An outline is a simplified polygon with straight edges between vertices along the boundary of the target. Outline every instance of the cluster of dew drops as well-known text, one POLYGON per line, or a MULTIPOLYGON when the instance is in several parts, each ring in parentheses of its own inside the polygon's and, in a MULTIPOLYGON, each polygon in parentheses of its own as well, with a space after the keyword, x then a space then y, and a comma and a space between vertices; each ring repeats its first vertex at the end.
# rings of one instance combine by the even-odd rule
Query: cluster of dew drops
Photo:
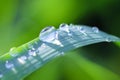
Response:
MULTIPOLYGON (((39 39, 45 42, 53 43, 54 44, 58 45, 63 46, 59 41, 58 39, 59 31, 62 31, 67 33, 69 35, 67 36, 72 36, 71 31, 70 33, 70 28, 74 26, 73 24, 72 24, 69 25, 64 23, 60 25, 59 28, 60 29, 55 29, 55 27, 53 26, 51 26, 44 28, 41 32, 39 36, 41 38, 39 39)), ((79 27, 79 31, 84 34, 85 34, 85 30, 84 27, 79 27)), ((96 27, 93 27, 92 30, 96 33, 100 32, 98 31, 100 30, 96 27)))
MULTIPOLYGON (((72 36, 71 31, 70 33, 70 28, 75 26, 73 24, 67 25, 69 24, 62 23, 61 25, 60 23, 59 29, 55 29, 55 27, 53 26, 49 26, 45 28, 40 32, 39 39, 42 41, 55 44, 61 46, 62 47, 65 45, 61 44, 61 43, 58 38, 59 31, 62 31, 67 33, 69 35, 67 36, 72 36)), ((12 69, 15 71, 13 72, 17 72, 14 70, 15 65, 14 67, 14 64, 8 61, 5 62, 5 67, 8 69, 12 69)), ((25 64, 25 60, 29 59, 28 58, 28 57, 24 55, 22 56, 17 59, 21 64, 25 64)), ((28 54, 31 56, 36 56, 36 54, 35 50, 36 52, 35 48, 31 47, 31 48, 32 49, 28 50, 28 54)), ((86 35, 85 29, 84 26, 78 26, 78 30, 85 35, 86 35)), ((92 32, 97 33, 99 33, 99 29, 97 27, 93 27, 91 28, 92 32)), ((0 71, 0 78, 4 77, 3 76, 3 75, 0 71)), ((108 38, 106 38, 106 41, 108 42, 111 40, 108 38)), ((16 48, 14 47, 9 50, 12 51, 16 48)), ((60 54, 65 54, 63 52, 60 54)), ((12 55, 10 56, 14 56, 16 55, 12 55)))
MULTIPOLYGON (((59 28, 57 29, 56 30, 54 26, 50 26, 43 29, 41 32, 39 36, 40 40, 43 40, 41 41, 52 43, 58 45, 63 46, 59 41, 58 39, 59 31, 62 31, 67 33, 69 35, 67 36, 72 36, 71 30, 70 30, 73 26, 73 28, 76 27, 77 27, 78 31, 82 33, 84 34, 82 35, 87 35, 87 31, 85 26, 84 28, 84 24, 83 26, 81 25, 76 26, 76 25, 71 24, 69 25, 65 23, 61 23, 63 24, 60 24, 59 28)), ((95 33, 99 33, 99 31, 98 27, 95 26, 91 28, 91 32, 95 33)), ((110 38, 108 36, 107 38, 106 36, 105 41, 110 42, 110 38)))

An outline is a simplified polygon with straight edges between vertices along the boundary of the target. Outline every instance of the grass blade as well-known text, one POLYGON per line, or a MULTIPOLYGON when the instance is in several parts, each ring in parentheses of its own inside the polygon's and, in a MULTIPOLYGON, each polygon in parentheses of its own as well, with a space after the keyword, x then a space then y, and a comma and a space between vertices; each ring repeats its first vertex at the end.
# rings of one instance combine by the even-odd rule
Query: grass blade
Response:
POLYGON ((44 36, 47 40, 44 40, 44 38, 40 37, 41 39, 37 38, 15 49, 9 52, 4 55, 0 56, 0 76, 1 80, 9 80, 7 79, 14 80, 18 80, 22 79, 27 76, 34 71, 41 67, 48 62, 58 56, 63 55, 63 53, 77 48, 80 47, 95 43, 104 42, 104 41, 109 42, 120 41, 120 39, 119 38, 109 34, 103 32, 98 30, 96 27, 92 28, 87 26, 81 25, 64 25, 64 27, 62 26, 64 29, 59 28, 59 29, 53 31, 52 33, 48 32, 47 33, 46 35, 46 31, 44 36), (50 34, 54 35, 53 34, 53 32, 57 32, 57 39, 62 45, 62 46, 58 44, 55 43, 55 40, 50 41, 52 42, 46 41, 49 40, 51 40, 52 36, 50 34))

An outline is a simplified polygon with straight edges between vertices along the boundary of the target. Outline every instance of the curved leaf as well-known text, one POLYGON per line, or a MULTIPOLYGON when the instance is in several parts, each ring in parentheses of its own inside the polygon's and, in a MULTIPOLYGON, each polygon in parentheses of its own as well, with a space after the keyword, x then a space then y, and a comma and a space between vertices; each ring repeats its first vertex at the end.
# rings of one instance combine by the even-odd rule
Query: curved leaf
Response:
POLYGON ((9 80, 7 79, 14 80, 19 80, 29 75, 30 74, 34 71, 41 67, 48 62, 56 57, 65 54, 63 53, 77 48, 80 47, 95 43, 106 41, 106 42, 119 41, 120 41, 120 39, 119 38, 112 35, 110 35, 101 31, 100 31, 95 27, 92 28, 87 26, 81 25, 67 25, 67 27, 64 26, 64 29, 58 29, 53 31, 53 32, 57 32, 57 43, 56 43, 55 39, 50 42, 51 41, 46 41, 52 38, 51 33, 50 33, 47 31, 45 31, 46 36, 45 34, 43 37, 46 37, 42 39, 42 37, 38 38, 35 39, 17 48, 12 50, 4 55, 0 56, 0 78, 3 80, 9 80), (56 44, 58 43, 59 41, 59 44, 56 44))

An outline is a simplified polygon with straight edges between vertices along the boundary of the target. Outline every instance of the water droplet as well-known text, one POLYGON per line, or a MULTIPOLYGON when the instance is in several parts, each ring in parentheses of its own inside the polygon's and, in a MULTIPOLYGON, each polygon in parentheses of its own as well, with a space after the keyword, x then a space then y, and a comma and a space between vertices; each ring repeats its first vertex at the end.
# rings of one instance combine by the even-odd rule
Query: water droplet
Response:
POLYGON ((36 56, 35 48, 34 48, 32 44, 29 44, 28 47, 28 54, 31 56, 36 56))
POLYGON ((92 27, 93 32, 98 33, 99 33, 99 29, 96 27, 92 27))
POLYGON ((7 61, 6 60, 5 67, 8 69, 15 67, 13 66, 15 65, 11 63, 7 61))
POLYGON ((85 32, 84 27, 80 27, 80 32, 85 32))
POLYGON ((10 47, 10 52, 16 49, 16 47, 12 47, 11 49, 10 47))
POLYGON ((61 25, 60 23, 59 30, 67 32, 69 36, 70 35, 71 37, 71 34, 69 30, 69 25, 68 25, 64 23, 62 23, 61 25))
POLYGON ((14 57, 16 57, 18 54, 10 52, 9 54, 14 57))
POLYGON ((19 54, 16 54, 16 51, 13 50, 17 49, 15 48, 17 47, 12 47, 9 52, 10 55, 14 57, 15 57, 19 54), (11 52, 13 51, 14 51, 15 52, 11 52))
POLYGON ((41 31, 39 36, 40 40, 47 42, 49 42, 53 41, 56 37, 56 31, 54 27, 52 26, 45 28, 41 31))
POLYGON ((86 36, 87 36, 86 32, 84 28, 85 27, 79 27, 80 32, 84 34, 86 36))
POLYGON ((107 42, 111 42, 112 41, 110 37, 107 37, 106 40, 107 42))
POLYGON ((36 51, 35 50, 34 46, 33 48, 31 48, 32 51, 36 51))
POLYGON ((20 59, 25 60, 27 60, 27 57, 25 56, 21 56, 20 59))
POLYGON ((35 49, 32 44, 29 44, 28 47, 28 52, 32 53, 36 50, 35 49))
POLYGON ((50 31, 55 30, 54 26, 49 26, 45 28, 41 31, 43 33, 47 31, 48 31, 52 32, 50 31))
POLYGON ((41 41, 52 43, 58 45, 62 45, 60 41, 58 39, 58 31, 53 27, 48 27, 44 29, 43 29, 40 34, 39 36, 40 40, 43 40, 41 41))
POLYGON ((24 61, 28 59, 27 58, 26 56, 22 56, 18 58, 18 61, 23 64, 26 62, 24 61))
POLYGON ((30 56, 36 56, 36 52, 33 50, 29 50, 28 53, 30 56))
POLYGON ((3 75, 0 71, 0 78, 4 77, 3 76, 3 75))
POLYGON ((64 31, 69 32, 69 26, 67 24, 63 23, 61 25, 60 23, 59 29, 64 31))

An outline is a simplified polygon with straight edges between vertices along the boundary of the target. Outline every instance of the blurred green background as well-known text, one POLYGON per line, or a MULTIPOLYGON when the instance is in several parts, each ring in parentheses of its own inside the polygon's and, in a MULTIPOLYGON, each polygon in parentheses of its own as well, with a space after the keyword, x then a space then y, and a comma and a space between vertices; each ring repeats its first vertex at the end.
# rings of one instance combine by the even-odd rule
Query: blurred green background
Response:
MULTIPOLYGON (((97 26, 102 30, 120 37, 120 0, 0 0, 0 51, 0 55, 2 55, 9 51, 10 48, 19 46, 37 37, 38 37, 39 33, 44 27, 52 25, 58 27, 60 23, 65 23, 82 24, 92 26, 97 26)), ((58 58, 54 60, 50 63, 46 65, 42 68, 38 70, 26 78, 25 80, 120 80, 120 78, 118 79, 116 78, 120 76, 120 49, 115 45, 111 43, 98 43, 100 44, 96 44, 84 47, 78 49, 73 52, 68 53, 66 56, 58 58)))

